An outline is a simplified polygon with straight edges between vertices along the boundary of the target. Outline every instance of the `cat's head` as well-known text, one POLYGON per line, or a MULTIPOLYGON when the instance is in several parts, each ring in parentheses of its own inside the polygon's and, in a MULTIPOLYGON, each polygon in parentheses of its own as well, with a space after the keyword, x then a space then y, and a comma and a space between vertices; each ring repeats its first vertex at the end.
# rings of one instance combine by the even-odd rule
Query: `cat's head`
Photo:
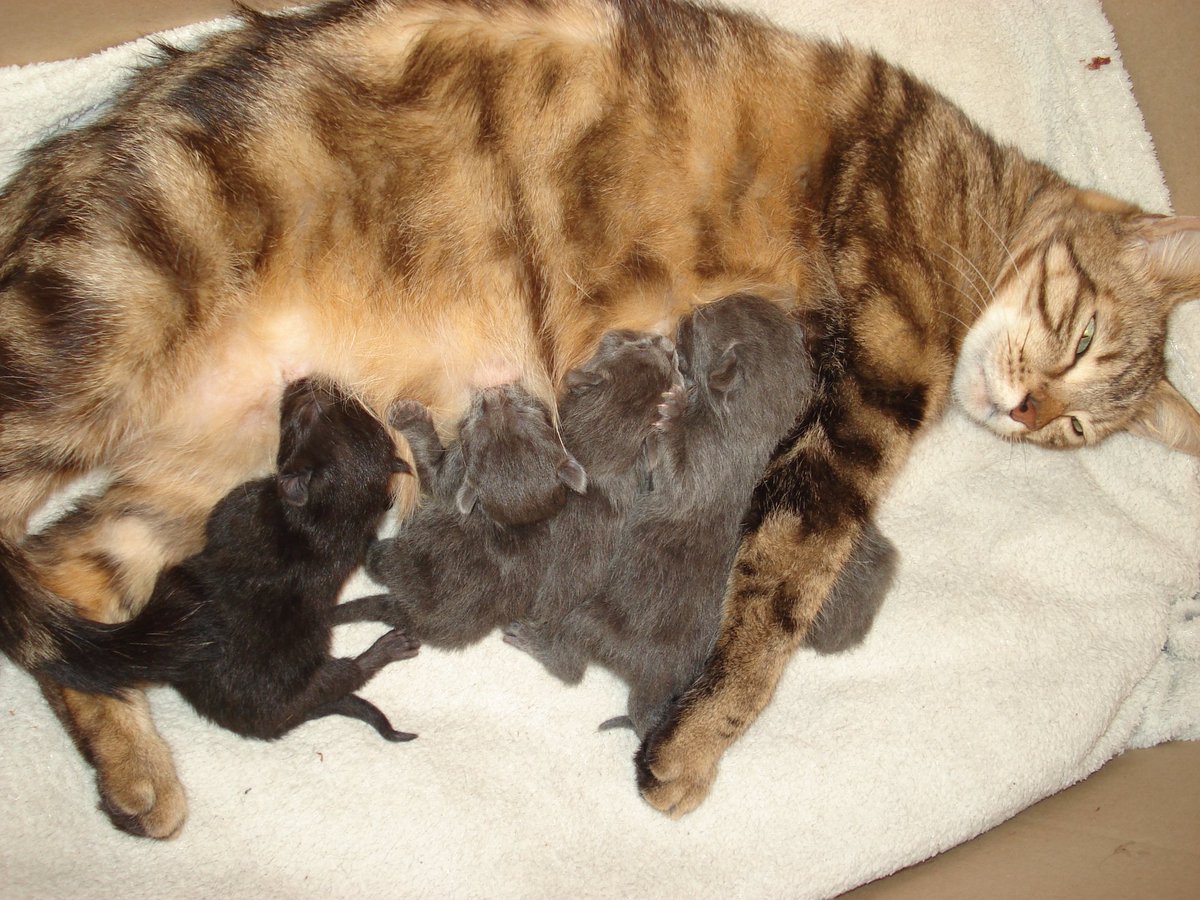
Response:
POLYGON ((456 496, 457 507, 465 516, 477 505, 495 522, 511 527, 532 524, 555 515, 566 502, 568 491, 585 492, 587 480, 584 470, 564 447, 555 429, 547 406, 516 383, 485 388, 474 395, 470 411, 460 427, 459 440, 465 470, 463 482, 456 496))
POLYGON ((678 377, 674 342, 660 334, 620 329, 605 333, 592 357, 583 365, 567 373, 559 406, 564 435, 590 471, 621 471, 640 453, 658 418, 659 405, 678 377))
POLYGON ((724 416, 735 415, 737 420, 753 430, 778 436, 809 403, 814 387, 813 368, 800 324, 783 305, 756 294, 734 294, 697 308, 692 315, 681 320, 677 334, 680 369, 689 393, 689 406, 695 408, 698 403, 724 416))
POLYGON ((396 457, 394 445, 380 421, 361 403, 337 387, 314 377, 290 382, 282 395, 280 421, 280 443, 277 459, 276 488, 289 516, 296 518, 340 520, 366 523, 364 527, 372 528, 390 505, 389 483, 393 474, 409 471, 407 463, 396 457))
POLYGON ((1178 303, 1200 297, 1200 218, 1150 216, 1105 195, 1073 190, 1043 199, 1009 251, 989 304, 967 333, 954 378, 954 397, 973 419, 1003 437, 1058 448, 1087 446, 1123 429, 1200 456, 1200 416, 1165 377, 1164 351, 1168 316, 1178 303))

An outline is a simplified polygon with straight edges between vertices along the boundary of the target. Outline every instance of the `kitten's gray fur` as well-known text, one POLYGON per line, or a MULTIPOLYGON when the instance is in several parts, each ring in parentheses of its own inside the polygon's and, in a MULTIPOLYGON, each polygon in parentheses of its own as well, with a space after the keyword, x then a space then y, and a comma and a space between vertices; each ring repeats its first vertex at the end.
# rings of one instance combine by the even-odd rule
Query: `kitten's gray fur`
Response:
MULTIPOLYGON (((801 327, 779 305, 754 295, 734 295, 701 308, 681 324, 678 339, 679 362, 685 381, 669 403, 673 420, 662 432, 652 490, 634 505, 611 558, 604 590, 587 595, 572 590, 571 583, 544 587, 528 617, 506 627, 507 639, 543 662, 551 672, 568 681, 578 680, 589 663, 598 663, 615 672, 630 685, 629 716, 639 736, 653 723, 661 707, 694 680, 718 632, 721 601, 750 495, 771 453, 806 408, 813 390, 813 375, 801 327)), ((593 446, 607 442, 609 433, 584 430, 581 442, 593 446)))
POLYGON ((525 615, 540 586, 573 585, 576 590, 597 589, 604 578, 628 508, 638 494, 644 477, 644 448, 658 421, 658 407, 677 375, 670 340, 651 335, 618 330, 605 335, 591 361, 566 376, 566 392, 559 406, 562 442, 575 450, 576 463, 558 443, 537 438, 549 416, 543 405, 518 386, 506 386, 504 403, 475 404, 451 450, 443 450, 426 413, 417 405, 403 405, 391 421, 409 439, 423 483, 433 485, 430 497, 394 538, 377 543, 368 554, 367 574, 388 587, 389 594, 352 601, 338 611, 342 621, 380 617, 433 646, 458 647, 477 641, 498 626, 525 615), (535 504, 528 498, 546 493, 530 486, 530 472, 562 473, 562 458, 581 492, 568 494, 564 503, 535 504), (479 505, 461 502, 463 485, 471 485, 479 498, 479 505), (512 510, 538 508, 543 516, 514 515, 512 510), (588 440, 587 435, 605 435, 603 441, 588 440))

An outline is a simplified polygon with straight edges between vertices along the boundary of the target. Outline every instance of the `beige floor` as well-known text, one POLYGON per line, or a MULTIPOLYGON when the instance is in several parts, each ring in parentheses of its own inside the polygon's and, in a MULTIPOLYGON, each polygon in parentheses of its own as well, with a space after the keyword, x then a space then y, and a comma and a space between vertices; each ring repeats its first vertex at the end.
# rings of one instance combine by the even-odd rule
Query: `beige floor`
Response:
MULTIPOLYGON (((1053 898, 1089 900, 1108 898, 1200 898, 1200 742, 1173 744, 1123 755, 1082 783, 1040 803, 993 830, 934 859, 852 892, 855 898, 1053 898)), ((1179 214, 1200 215, 1200 172, 1196 165, 1200 134, 1200 8, 1198 0, 1103 0, 1154 141, 1179 214)), ((149 32, 222 14, 230 8, 227 0, 7 0, 0 37, 0 66, 83 55, 149 32)), ((260 8, 285 5, 285 0, 255 0, 260 8)))

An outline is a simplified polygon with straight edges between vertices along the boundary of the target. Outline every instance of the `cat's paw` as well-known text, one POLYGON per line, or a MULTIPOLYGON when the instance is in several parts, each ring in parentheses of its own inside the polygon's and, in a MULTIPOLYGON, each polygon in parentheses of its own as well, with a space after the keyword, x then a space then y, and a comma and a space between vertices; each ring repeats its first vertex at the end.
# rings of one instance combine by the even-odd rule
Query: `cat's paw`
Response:
POLYGON ((688 729, 686 720, 679 721, 669 718, 652 731, 641 744, 635 756, 635 767, 639 792, 651 806, 673 818, 679 818, 695 810, 706 798, 716 778, 719 758, 724 748, 723 743, 695 729, 688 729))
POLYGON ((116 828, 134 836, 161 839, 174 838, 182 828, 187 816, 187 801, 168 749, 157 734, 138 736, 137 746, 106 749, 103 757, 98 758, 97 780, 100 794, 99 806, 116 828))

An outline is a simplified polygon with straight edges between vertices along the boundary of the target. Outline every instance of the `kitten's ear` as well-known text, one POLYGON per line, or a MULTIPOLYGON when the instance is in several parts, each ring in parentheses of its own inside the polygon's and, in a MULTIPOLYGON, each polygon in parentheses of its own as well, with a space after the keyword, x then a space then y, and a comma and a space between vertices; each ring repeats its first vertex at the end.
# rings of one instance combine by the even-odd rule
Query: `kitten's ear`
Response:
POLYGON ((1142 409, 1126 429, 1130 432, 1195 456, 1200 456, 1200 415, 1184 397, 1165 379, 1161 379, 1146 401, 1142 409))
POLYGON ((1134 255, 1136 265, 1157 281, 1162 282, 1168 293, 1166 298, 1175 303, 1200 298, 1200 217, 1188 216, 1139 216, 1132 221, 1131 233, 1133 240, 1130 252, 1134 255))
POLYGON ((297 507, 303 506, 307 503, 309 495, 309 485, 311 478, 311 469, 299 472, 282 472, 277 477, 277 489, 282 500, 289 505, 297 507))
POLYGON ((708 377, 708 388, 715 394, 725 395, 732 391, 739 381, 738 350, 739 345, 735 343, 728 348, 712 369, 708 377))
POLYGON ((587 491, 587 474, 579 462, 568 453, 565 460, 558 466, 558 477, 560 482, 576 493, 583 494, 587 491))
POLYGON ((477 503, 478 495, 476 490, 468 480, 465 479, 455 495, 456 507, 462 515, 469 515, 477 503))
POLYGON ((415 474, 411 465, 404 459, 400 457, 393 457, 391 464, 391 472, 398 474, 406 474, 411 475, 415 474))
POLYGON ((602 372, 590 371, 583 369, 575 369, 568 372, 564 379, 564 386, 568 389, 595 387, 601 385, 606 379, 606 375, 602 372))
POLYGON ((393 429, 402 432, 418 422, 431 421, 430 413, 425 405, 415 400, 399 399, 392 403, 387 414, 387 422, 393 429))

